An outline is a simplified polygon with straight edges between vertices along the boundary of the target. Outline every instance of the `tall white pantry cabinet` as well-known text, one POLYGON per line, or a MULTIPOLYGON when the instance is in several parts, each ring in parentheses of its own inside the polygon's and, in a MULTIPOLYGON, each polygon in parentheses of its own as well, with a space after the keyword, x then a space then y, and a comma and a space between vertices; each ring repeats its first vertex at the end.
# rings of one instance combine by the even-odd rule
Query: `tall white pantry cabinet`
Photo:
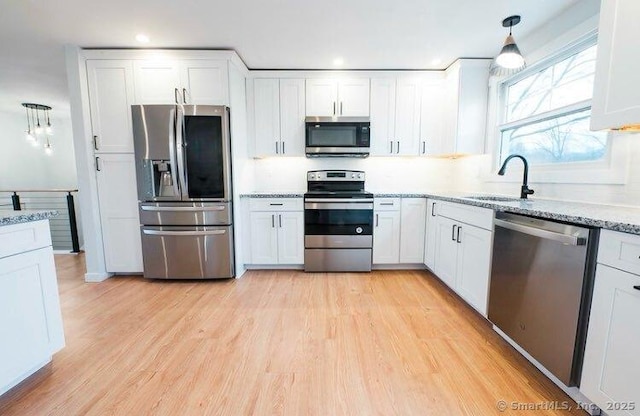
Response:
MULTIPOLYGON (((136 50, 67 50, 74 116, 74 136, 83 143, 75 143, 77 158, 87 157, 77 164, 86 168, 89 180, 79 180, 80 190, 87 195, 80 203, 83 210, 83 224, 85 232, 100 236, 94 240, 96 250, 87 250, 87 280, 101 280, 113 273, 139 273, 143 272, 132 127, 131 104, 192 104, 231 105, 231 71, 242 72, 242 88, 237 90, 243 94, 247 69, 233 51, 162 51, 136 50), (76 80, 79 85, 72 85, 76 80)), ((239 159, 247 158, 246 152, 235 152, 239 159)), ((246 115, 242 108, 235 116, 246 115)), ((234 121, 232 112, 232 126, 239 126, 234 121)), ((245 103, 244 94, 239 101, 245 103)), ((235 141, 242 143, 241 136, 235 141)))

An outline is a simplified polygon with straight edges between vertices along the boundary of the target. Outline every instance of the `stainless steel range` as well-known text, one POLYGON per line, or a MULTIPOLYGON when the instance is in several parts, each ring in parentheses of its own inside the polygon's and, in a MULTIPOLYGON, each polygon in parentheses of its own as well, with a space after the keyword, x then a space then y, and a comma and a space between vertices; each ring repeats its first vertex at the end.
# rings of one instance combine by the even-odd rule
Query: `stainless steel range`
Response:
POLYGON ((364 191, 365 173, 361 171, 347 171, 324 170, 320 171, 308 171, 307 176, 307 192, 304 197, 305 237, 305 272, 337 272, 370 271, 372 263, 373 229, 373 194, 364 191))

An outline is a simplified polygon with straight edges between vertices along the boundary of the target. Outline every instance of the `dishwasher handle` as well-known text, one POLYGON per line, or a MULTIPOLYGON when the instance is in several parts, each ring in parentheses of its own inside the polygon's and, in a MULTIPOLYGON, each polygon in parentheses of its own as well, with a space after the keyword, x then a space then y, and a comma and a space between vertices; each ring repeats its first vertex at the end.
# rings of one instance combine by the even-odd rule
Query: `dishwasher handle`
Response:
POLYGON ((584 237, 578 237, 570 235, 528 226, 512 222, 499 219, 494 219, 494 224, 497 226, 534 236, 558 242, 569 245, 580 246, 586 245, 587 241, 584 237))

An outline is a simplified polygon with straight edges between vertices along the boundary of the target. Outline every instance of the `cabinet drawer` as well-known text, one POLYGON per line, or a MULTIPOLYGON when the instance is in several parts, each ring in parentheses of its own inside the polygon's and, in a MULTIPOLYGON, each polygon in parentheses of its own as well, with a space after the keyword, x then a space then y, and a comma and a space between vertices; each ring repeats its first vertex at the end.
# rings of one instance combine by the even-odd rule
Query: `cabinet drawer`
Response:
POLYGON ((493 230, 493 224, 494 212, 490 209, 443 201, 437 201, 437 215, 442 216, 461 222, 489 230, 493 230))
POLYGON ((32 222, 4 226, 0 226, 0 258, 49 246, 52 244, 48 220, 41 220, 32 222))
POLYGON ((401 198, 374 198, 374 211, 395 211, 400 210, 401 204, 401 198))
POLYGON ((249 205, 250 211, 303 211, 303 198, 251 198, 249 205))
POLYGON ((640 275, 640 235, 629 234, 607 230, 602 230, 600 237, 598 256, 598 262, 619 269, 640 275))

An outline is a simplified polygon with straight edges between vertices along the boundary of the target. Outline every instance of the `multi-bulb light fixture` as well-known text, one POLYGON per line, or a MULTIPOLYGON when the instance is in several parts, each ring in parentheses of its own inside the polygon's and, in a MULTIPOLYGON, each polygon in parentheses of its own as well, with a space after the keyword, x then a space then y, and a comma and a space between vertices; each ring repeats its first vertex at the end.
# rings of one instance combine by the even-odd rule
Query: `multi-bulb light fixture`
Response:
POLYGON ((26 111, 28 127, 26 131, 26 139, 35 147, 39 147, 39 139, 44 140, 44 150, 47 155, 50 155, 53 151, 50 138, 53 134, 49 113, 52 108, 46 105, 31 103, 22 103, 22 106, 25 107, 26 111), (42 125, 40 121, 40 111, 43 115, 42 125))

